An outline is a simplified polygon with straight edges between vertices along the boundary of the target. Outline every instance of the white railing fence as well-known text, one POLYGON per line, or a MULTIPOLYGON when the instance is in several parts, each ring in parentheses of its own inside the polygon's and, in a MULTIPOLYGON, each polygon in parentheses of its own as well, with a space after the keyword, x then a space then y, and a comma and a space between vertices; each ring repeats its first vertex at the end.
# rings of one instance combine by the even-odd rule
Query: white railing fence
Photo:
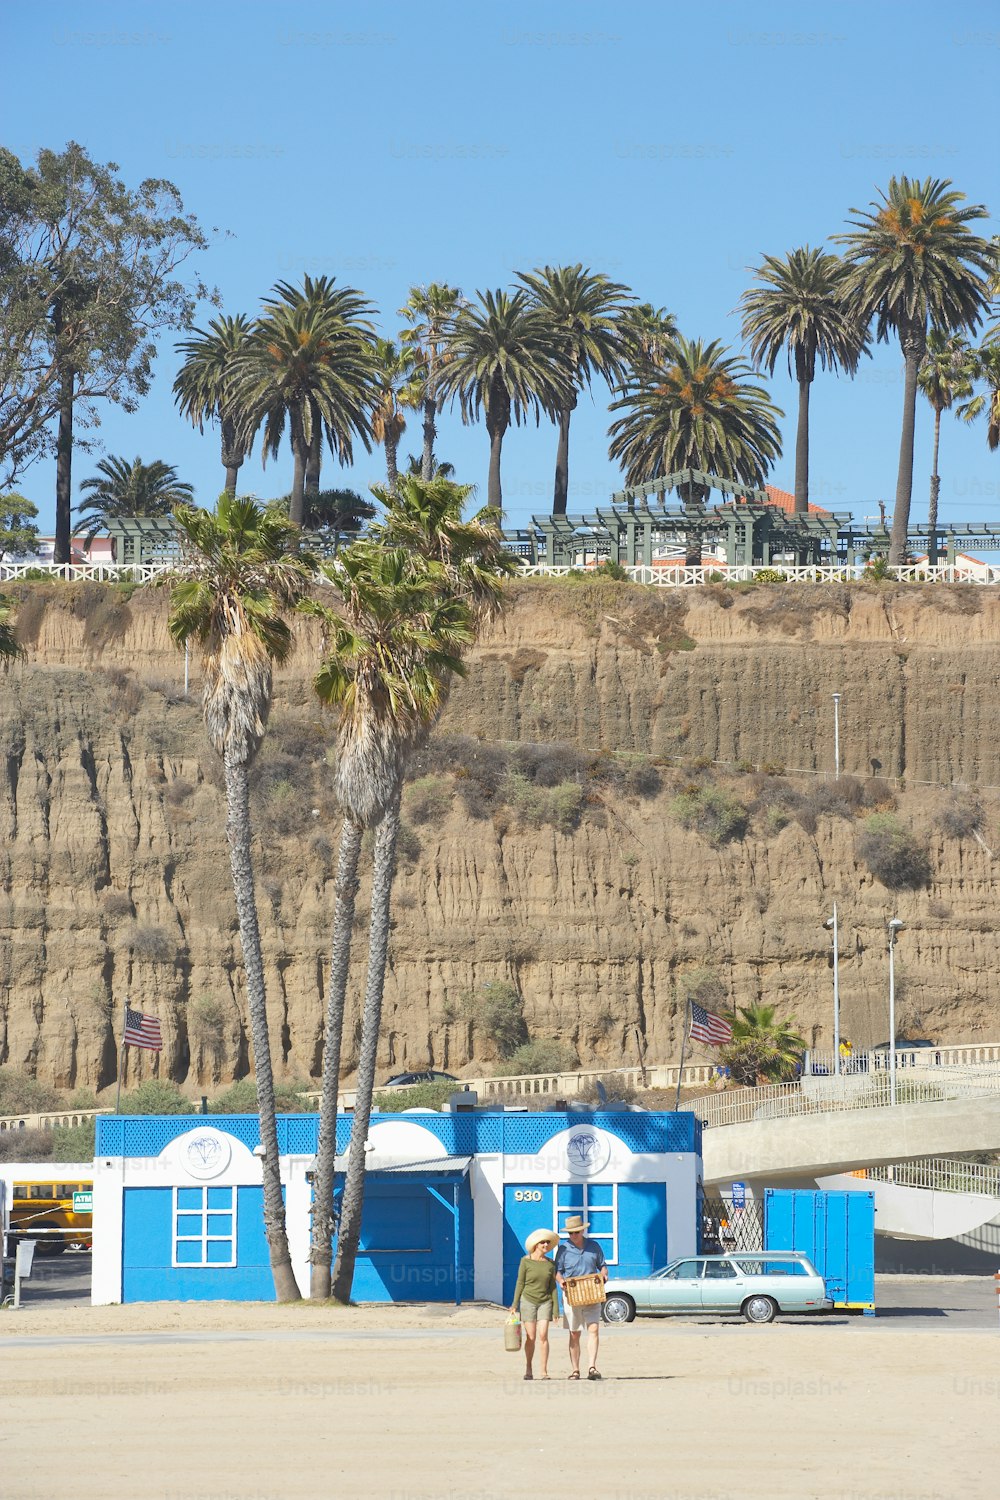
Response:
POLYGON ((0 1132, 13 1130, 34 1129, 51 1130, 57 1126, 76 1127, 99 1116, 115 1112, 109 1107, 90 1110, 72 1110, 9 1115, 0 1117, 0 1132))
MULTIPOLYGON (((692 566, 671 563, 658 564, 622 565, 632 582, 663 588, 699 586, 709 583, 751 583, 764 574, 764 581, 775 581, 776 574, 784 581, 796 583, 845 583, 858 581, 866 576, 865 565, 796 565, 777 563, 750 566, 719 564, 692 566)), ((953 565, 909 565, 886 568, 884 576, 887 581, 919 583, 960 583, 991 585, 1000 583, 1000 565, 957 563, 953 565)), ((523 578, 563 578, 570 574, 587 574, 594 571, 595 564, 563 565, 523 562, 517 576, 523 578)))
POLYGON ((892 1182, 898 1185, 938 1191, 979 1195, 1000 1199, 1000 1165, 973 1163, 947 1158, 923 1158, 893 1165, 863 1169, 851 1175, 875 1181, 892 1182))
MULTIPOLYGON (((1000 1044, 977 1044, 912 1048, 898 1045, 895 1049, 897 1070, 949 1068, 1000 1062, 1000 1044)), ((850 1057, 840 1059, 840 1076, 889 1070, 889 1049, 852 1052, 850 1057)), ((806 1053, 803 1070, 806 1075, 825 1077, 835 1075, 837 1071, 835 1053, 831 1050, 812 1050, 806 1053)))
MULTIPOLYGON (((889 1107, 891 1079, 887 1071, 872 1074, 823 1079, 811 1078, 798 1082, 739 1089, 691 1100, 684 1106, 694 1111, 707 1127, 775 1120, 811 1114, 889 1107)), ((896 1079, 896 1106, 1000 1093, 1000 1066, 961 1067, 931 1075, 913 1073, 896 1079)))

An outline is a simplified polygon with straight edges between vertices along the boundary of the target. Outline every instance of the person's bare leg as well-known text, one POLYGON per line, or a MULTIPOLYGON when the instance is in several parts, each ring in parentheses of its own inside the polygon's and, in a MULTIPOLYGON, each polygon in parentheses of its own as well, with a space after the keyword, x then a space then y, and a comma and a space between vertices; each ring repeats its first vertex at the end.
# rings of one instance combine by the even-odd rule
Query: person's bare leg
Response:
POLYGON ((535 1347, 536 1323, 523 1323, 524 1341, 524 1348, 526 1363, 525 1379, 532 1379, 532 1363, 535 1347))
POLYGON ((571 1367, 571 1371, 579 1375, 581 1335, 580 1331, 571 1331, 569 1335, 569 1351, 571 1367))
POLYGON ((546 1321, 538 1324, 537 1342, 540 1365, 540 1379, 548 1379, 549 1338, 548 1340, 549 1325, 546 1321))
POLYGON ((594 1322, 587 1325, 588 1347, 588 1369, 596 1369, 597 1363, 599 1343, 600 1326, 599 1322, 594 1322))

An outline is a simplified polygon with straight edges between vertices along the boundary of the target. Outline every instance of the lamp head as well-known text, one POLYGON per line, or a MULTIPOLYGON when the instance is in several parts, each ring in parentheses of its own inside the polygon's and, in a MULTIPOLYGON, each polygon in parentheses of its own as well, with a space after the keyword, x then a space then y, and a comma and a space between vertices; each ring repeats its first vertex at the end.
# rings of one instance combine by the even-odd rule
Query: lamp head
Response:
POLYGON ((832 930, 834 926, 834 920, 832 917, 824 921, 823 925, 826 930, 832 930))

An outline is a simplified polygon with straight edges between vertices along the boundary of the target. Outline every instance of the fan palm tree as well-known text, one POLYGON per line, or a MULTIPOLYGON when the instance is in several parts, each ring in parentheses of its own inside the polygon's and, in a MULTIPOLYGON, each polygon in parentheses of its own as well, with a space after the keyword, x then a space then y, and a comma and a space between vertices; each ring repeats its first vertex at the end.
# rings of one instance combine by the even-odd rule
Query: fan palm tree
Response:
POLYGON ((97 463, 98 474, 81 483, 80 490, 88 495, 76 509, 80 517, 87 515, 84 534, 88 543, 102 531, 106 531, 112 520, 133 517, 169 517, 177 505, 188 503, 193 497, 192 485, 178 480, 175 468, 160 461, 145 465, 138 456, 130 462, 118 456, 111 456, 97 463))
POLYGON ((619 321, 626 357, 633 377, 652 374, 666 364, 677 336, 676 321, 666 308, 656 308, 650 303, 629 305, 621 315, 619 321))
POLYGON ((420 404, 423 410, 423 446, 419 475, 427 481, 435 476, 434 448, 437 415, 441 409, 442 399, 439 388, 441 371, 447 356, 447 341, 455 320, 464 303, 460 290, 443 283, 432 283, 426 286, 412 287, 406 304, 398 312, 411 326, 400 334, 401 343, 415 356, 415 371, 421 382, 420 404))
POLYGON ((503 511, 503 492, 500 481, 500 458, 504 437, 512 420, 519 426, 532 414, 537 422, 543 411, 559 411, 570 397, 570 376, 562 345, 553 336, 551 328, 524 291, 476 292, 477 301, 461 309, 445 341, 445 361, 437 391, 443 399, 460 401, 463 422, 473 422, 483 411, 490 440, 490 473, 487 499, 491 510, 503 511))
POLYGON ((289 552, 298 531, 286 518, 224 492, 213 514, 180 505, 174 514, 184 542, 184 561, 171 579, 170 636, 179 647, 196 640, 203 648, 203 715, 210 743, 223 760, 227 803, 227 831, 245 974, 263 1152, 264 1221, 277 1300, 294 1301, 300 1296, 291 1267, 281 1186, 264 972, 253 875, 248 770, 264 738, 272 697, 272 667, 288 659, 295 642, 283 615, 299 601, 315 564, 306 554, 289 552))
POLYGON ((547 267, 530 272, 517 275, 562 353, 568 376, 566 392, 560 404, 551 411, 559 429, 552 513, 566 515, 568 496, 569 425, 581 390, 590 387, 594 373, 602 375, 609 384, 619 384, 626 366, 626 345, 619 322, 633 300, 629 290, 600 273, 593 273, 579 263, 573 266, 547 267))
MULTIPOLYGON (((452 479, 455 472, 455 466, 447 461, 440 461, 434 460, 432 479, 452 479)), ((422 457, 414 455, 408 455, 406 473, 409 477, 422 478, 422 457)))
POLYGON ((289 517, 301 527, 307 476, 311 490, 318 489, 323 438, 341 463, 351 463, 355 436, 370 452, 371 432, 370 413, 377 385, 374 346, 371 339, 370 306, 353 288, 333 289, 328 277, 315 281, 307 276, 301 291, 279 281, 235 364, 234 400, 241 414, 243 432, 248 433, 263 425, 263 460, 277 455, 286 424, 295 464, 289 517))
MULTIPOLYGON (((707 344, 678 335, 668 362, 661 370, 632 377, 611 409, 624 412, 611 426, 610 456, 622 464, 627 484, 637 484, 686 469, 712 472, 751 487, 763 484, 770 466, 782 452, 777 420, 782 414, 763 387, 752 382, 752 367, 734 356, 718 341, 707 344)), ((704 504, 709 489, 697 481, 684 481, 678 488, 683 504, 691 509, 704 504)), ((700 548, 689 536, 688 561, 700 562, 700 548)))
POLYGON ((793 367, 799 396, 795 460, 795 513, 808 513, 809 439, 809 400, 818 358, 822 369, 855 371, 862 352, 867 348, 867 337, 839 292, 844 268, 837 256, 805 245, 782 258, 766 256, 754 274, 761 285, 746 291, 741 299, 744 338, 748 340, 754 364, 772 376, 782 350, 786 350, 789 376, 793 367))
POLYGON ((928 327, 974 333, 989 305, 989 279, 995 264, 991 243, 969 229, 972 222, 988 216, 983 205, 965 205, 964 195, 952 189, 950 180, 904 178, 893 178, 869 213, 855 209, 851 232, 834 237, 844 245, 845 273, 842 291, 863 325, 875 320, 878 341, 887 341, 894 332, 900 341, 905 369, 903 412, 897 481, 888 563, 898 565, 905 558, 912 489, 915 418, 918 369, 925 352, 928 327))
POLYGON ((306 607, 324 621, 328 653, 313 685, 322 703, 339 711, 336 794, 344 815, 338 864, 319 1129, 315 1170, 311 1285, 314 1298, 330 1295, 330 1220, 319 1208, 333 1202, 336 1112, 344 1006, 361 839, 364 828, 375 827, 368 965, 351 1144, 341 1212, 333 1296, 345 1302, 350 1297, 363 1197, 364 1149, 370 1115, 379 1036, 402 779, 407 754, 420 740, 443 706, 450 677, 463 669, 457 652, 472 638, 469 608, 448 590, 442 568, 409 551, 365 541, 348 548, 326 573, 343 600, 340 614, 314 602, 306 607))
POLYGON ((232 387, 235 360, 244 348, 251 329, 251 321, 241 314, 235 317, 223 317, 209 321, 209 331, 194 329, 196 337, 182 341, 176 347, 186 358, 174 381, 173 392, 179 411, 203 433, 205 422, 217 421, 220 427, 222 463, 226 471, 225 490, 235 495, 238 474, 254 435, 241 430, 237 411, 232 403, 232 387))
POLYGON ((424 383, 414 378, 415 357, 413 351, 405 346, 400 350, 390 340, 377 339, 375 345, 377 381, 372 417, 372 434, 375 442, 382 444, 385 451, 389 491, 394 491, 398 481, 397 452, 399 443, 406 426, 404 408, 420 405, 424 383))
POLYGON ((792 1078, 806 1046, 805 1040, 793 1030, 797 1023, 794 1017, 780 1021, 776 1019, 776 1007, 764 1003, 739 1008, 727 1017, 732 1027, 733 1040, 722 1052, 723 1060, 730 1065, 734 1078, 741 1083, 755 1085, 762 1077, 770 1082, 778 1082, 792 1078))
POLYGON ((973 421, 985 411, 987 415, 987 442, 990 450, 995 452, 1000 445, 1000 341, 984 343, 975 356, 975 378, 983 380, 987 387, 986 391, 978 393, 957 410, 957 415, 966 421, 973 421))
POLYGON ((934 412, 934 437, 928 520, 930 556, 936 553, 935 529, 937 525, 940 484, 938 469, 941 417, 943 411, 950 409, 955 401, 972 396, 972 385, 976 370, 975 356, 967 342, 959 333, 945 334, 932 328, 928 334, 925 354, 918 369, 918 388, 926 397, 934 412))

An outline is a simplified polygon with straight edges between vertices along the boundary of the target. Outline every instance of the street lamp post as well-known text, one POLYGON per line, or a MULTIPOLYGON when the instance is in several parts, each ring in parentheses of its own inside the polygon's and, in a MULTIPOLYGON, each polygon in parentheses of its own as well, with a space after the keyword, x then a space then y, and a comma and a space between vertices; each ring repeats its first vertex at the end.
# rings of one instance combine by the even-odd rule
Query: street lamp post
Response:
POLYGON ((894 956, 894 950, 897 934, 904 925, 900 919, 894 918, 887 922, 889 965, 889 1015, 890 1105, 896 1105, 896 1044, 894 956))
POLYGON ((840 1041, 839 965, 838 921, 837 905, 834 901, 832 918, 826 921, 824 925, 827 930, 832 930, 833 958, 834 1020, 834 1044, 835 1073, 838 1077, 841 1072, 840 1041))
POLYGON ((835 767, 835 779, 839 779, 840 769, 840 744, 839 721, 839 709, 841 697, 840 691, 832 694, 834 709, 834 745, 835 767))

